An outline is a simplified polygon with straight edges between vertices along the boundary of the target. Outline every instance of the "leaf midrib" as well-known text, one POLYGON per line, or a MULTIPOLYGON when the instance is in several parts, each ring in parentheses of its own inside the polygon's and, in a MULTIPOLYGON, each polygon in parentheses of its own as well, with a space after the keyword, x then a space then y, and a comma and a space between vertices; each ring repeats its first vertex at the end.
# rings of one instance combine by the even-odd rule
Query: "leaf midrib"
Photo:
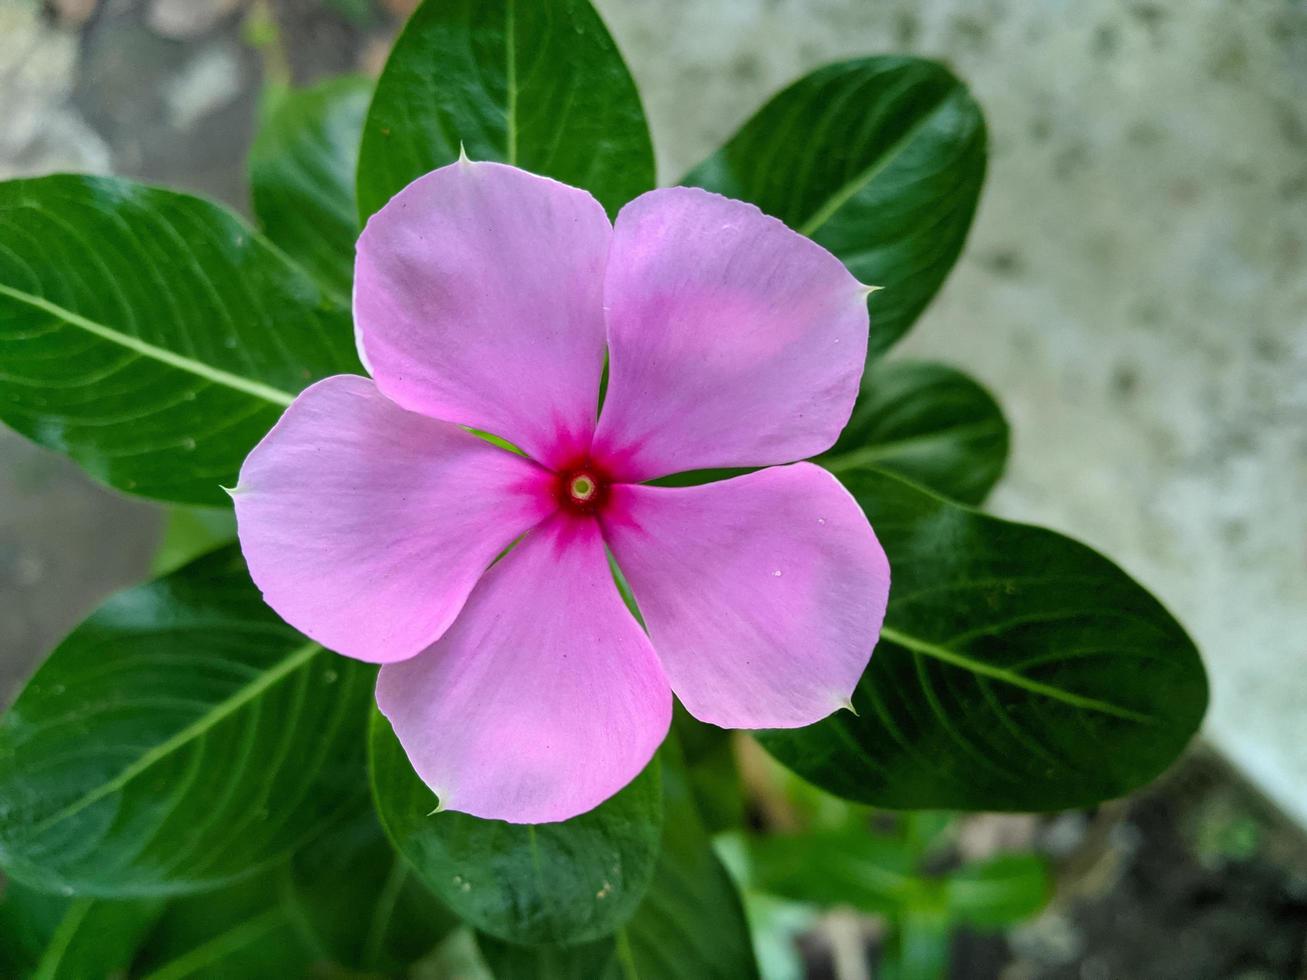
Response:
POLYGON ((1001 434, 1002 425, 994 419, 985 421, 956 425, 930 432, 872 444, 830 456, 820 461, 825 468, 835 471, 850 469, 897 455, 901 452, 940 442, 972 438, 982 435, 1001 434))
POLYGON ((814 212, 813 216, 796 229, 802 236, 811 237, 852 197, 882 174, 917 137, 919 133, 929 126, 943 107, 956 94, 953 89, 940 99, 915 123, 877 158, 832 194, 823 205, 814 212))
POLYGON ((155 345, 88 318, 37 295, 0 284, 0 295, 40 310, 63 322, 132 351, 140 355, 189 373, 212 383, 247 394, 282 407, 288 407, 294 399, 294 395, 258 381, 242 377, 155 345))
POLYGON ((948 648, 910 635, 888 626, 883 626, 880 633, 883 638, 914 652, 931 657, 955 667, 966 670, 1081 709, 1094 711, 1142 724, 1154 724, 1156 720, 1152 716, 1121 707, 1106 701, 1082 695, 1032 679, 1014 671, 988 664, 948 648))
POLYGON ((309 642, 293 650, 279 663, 213 706, 192 722, 143 754, 119 773, 45 819, 33 827, 33 834, 38 835, 121 789, 143 772, 202 735, 297 669, 323 649, 318 643, 309 642))

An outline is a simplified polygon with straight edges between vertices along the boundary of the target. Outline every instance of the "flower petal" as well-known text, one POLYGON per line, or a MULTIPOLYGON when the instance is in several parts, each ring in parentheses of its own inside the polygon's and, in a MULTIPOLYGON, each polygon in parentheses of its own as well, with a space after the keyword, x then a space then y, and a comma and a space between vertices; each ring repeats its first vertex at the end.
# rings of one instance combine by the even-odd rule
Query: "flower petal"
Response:
POLYGON ((602 207, 588 193, 509 166, 462 161, 431 172, 411 183, 370 219, 357 244, 354 309, 362 356, 382 392, 408 410, 484 430, 509 440, 546 465, 556 466, 588 448, 594 426, 605 345, 601 287, 612 228, 602 207))
POLYGON ((727 728, 787 728, 808 725, 846 705, 877 641, 888 598, 890 566, 859 505, 830 473, 807 463, 765 470, 718 483, 684 488, 615 485, 604 523, 606 539, 629 582, 674 692, 694 717, 727 728))
POLYGON ((402 410, 380 394, 369 379, 339 375, 306 388, 244 462, 234 498, 240 541, 251 575, 269 605, 290 624, 328 648, 357 659, 380 663, 402 660, 420 652, 442 635, 495 555, 553 510, 548 472, 523 457, 501 450, 453 425, 402 410))
POLYGON ((604 295, 608 310, 609 384, 596 439, 596 452, 622 480, 638 482, 680 471, 712 467, 772 465, 804 458, 827 449, 850 418, 867 349, 867 292, 832 254, 750 205, 693 188, 670 188, 646 193, 626 206, 617 217, 604 295))
POLYGON ((563 517, 543 524, 489 571, 446 636, 416 659, 382 668, 377 687, 377 704, 390 721, 418 775, 435 791, 443 808, 518 823, 542 823, 566 819, 591 809, 622 788, 643 769, 669 730, 671 691, 649 641, 625 607, 613 582, 596 523, 563 517))

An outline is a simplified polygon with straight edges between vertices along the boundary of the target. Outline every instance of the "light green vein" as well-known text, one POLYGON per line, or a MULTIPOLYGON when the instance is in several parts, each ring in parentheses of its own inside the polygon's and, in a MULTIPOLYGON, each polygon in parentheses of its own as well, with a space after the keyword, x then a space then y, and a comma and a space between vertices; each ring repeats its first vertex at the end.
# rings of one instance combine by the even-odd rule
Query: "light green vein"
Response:
POLYGON ((877 159, 833 193, 826 203, 807 221, 796 230, 801 234, 809 238, 823 225, 852 197, 886 170, 893 162, 917 137, 925 129, 934 122, 936 115, 951 96, 951 92, 913 125, 877 159))
POLYGON ((53 980, 59 975, 62 961, 90 910, 94 900, 89 898, 82 898, 72 903, 57 928, 36 970, 32 975, 32 980, 53 980))
POLYGON ((1105 701, 1081 695, 1037 681, 1017 672, 985 663, 944 647, 910 636, 890 627, 882 627, 881 636, 891 642, 962 669, 991 678, 1078 708, 1099 712, 1139 723, 1150 724, 1154 721, 1152 717, 1105 701))
POLYGON ((1002 427, 993 420, 988 420, 870 445, 822 459, 821 464, 826 468, 833 471, 845 470, 895 456, 907 450, 963 439, 968 439, 983 435, 1001 435, 1002 427))
POLYGON ((376 902, 363 947, 363 965, 372 965, 380 962, 388 929, 408 874, 408 869, 403 860, 396 858, 393 863, 376 902))
POLYGON ((280 406, 289 406, 294 399, 294 395, 268 385, 230 373, 123 333, 104 324, 98 323, 36 295, 0 284, 0 296, 4 296, 45 312, 61 321, 148 358, 178 369, 219 385, 248 394, 280 406))
POLYGON ((192 723, 143 754, 114 777, 98 786, 36 825, 32 833, 39 834, 121 789, 140 774, 212 728, 304 664, 320 651, 321 647, 315 643, 308 643, 297 648, 273 668, 258 676, 224 700, 214 705, 192 723))
POLYGON ((274 909, 241 924, 216 938, 191 950, 149 975, 145 980, 170 980, 196 975, 205 968, 219 962, 228 955, 249 945, 266 934, 285 924, 285 916, 281 909, 274 909))
POLYGON ((616 931, 615 940, 617 959, 624 977, 628 980, 639 980, 639 974, 627 929, 623 927, 616 931))
POLYGON ((515 0, 508 0, 506 7, 505 40, 506 52, 506 162, 511 165, 517 165, 517 105, 518 99, 516 69, 515 0))

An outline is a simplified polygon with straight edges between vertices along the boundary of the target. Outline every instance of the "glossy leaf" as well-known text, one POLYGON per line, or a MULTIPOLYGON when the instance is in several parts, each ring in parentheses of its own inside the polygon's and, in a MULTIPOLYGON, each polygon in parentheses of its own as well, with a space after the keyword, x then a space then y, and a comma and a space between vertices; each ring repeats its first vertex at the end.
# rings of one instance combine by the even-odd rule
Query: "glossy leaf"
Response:
POLYGON ((885 629, 852 699, 857 715, 844 710, 809 728, 760 734, 761 743, 784 764, 835 795, 884 807, 1041 811, 1083 806, 1122 795, 1155 777, 1180 753, 1200 724, 1208 690, 1198 652, 1182 628, 1152 596, 1110 561, 1084 545, 1049 531, 992 518, 940 498, 883 472, 862 469, 840 475, 865 511, 891 560, 892 583, 885 629))
POLYGON ((354 184, 360 138, 371 95, 372 83, 362 77, 339 77, 308 89, 288 92, 276 101, 260 128, 250 152, 252 205, 264 234, 332 292, 347 296, 352 289, 354 246, 358 233, 354 184))
POLYGON ((884 288, 870 297, 870 356, 883 352, 909 328, 939 288, 960 253, 975 210, 985 171, 986 135, 982 114, 963 84, 940 64, 908 57, 870 57, 830 65, 805 76, 768 102, 724 147, 693 170, 683 182, 751 202, 837 254, 860 281, 884 288))
POLYGON ((5 883, 0 901, 0 977, 52 980, 116 975, 125 972, 142 939, 162 910, 162 902, 154 900, 110 901, 88 898, 70 898, 39 892, 13 881, 5 883))
POLYGON ((674 738, 661 751, 666 816, 663 826, 662 847, 654 879, 634 916, 610 938, 570 947, 519 947, 483 936, 478 939, 482 952, 498 980, 548 980, 591 976, 608 980, 638 977, 642 980, 678 980, 683 976, 713 980, 745 980, 758 974, 741 900, 731 879, 716 857, 699 812, 683 758, 674 738))
POLYGON ((482 931, 514 943, 579 943, 610 933, 633 914, 649 884, 657 860, 662 819, 660 779, 657 760, 622 791, 592 811, 561 823, 526 825, 484 820, 455 812, 436 812, 437 798, 416 776, 388 722, 374 711, 369 742, 374 800, 383 826, 396 847, 426 883, 460 918, 482 931))
POLYGON ((831 451, 818 461, 837 475, 851 469, 874 467, 889 470, 938 493, 967 504, 981 504, 1003 472, 1008 452, 1009 428, 998 405, 988 391, 962 373, 942 365, 921 362, 873 361, 868 366, 850 422, 831 451))
POLYGON ((334 962, 359 971, 392 971, 407 967, 427 954, 459 923, 420 881, 412 869, 393 849, 369 804, 354 817, 309 843, 291 861, 290 878, 295 901, 319 948, 334 962))
POLYGON ((358 174, 359 214, 365 219, 414 178, 458 159, 461 144, 471 159, 506 162, 590 191, 613 214, 625 201, 654 186, 652 147, 637 90, 611 37, 587 0, 426 0, 413 15, 397 41, 379 81, 364 130, 358 174))
POLYGON ((0 863, 12 877, 38 888, 97 896, 145 896, 212 888, 283 855, 359 803, 366 790, 363 756, 365 725, 375 671, 324 651, 287 627, 262 603, 235 548, 225 548, 155 582, 119 594, 97 611, 54 651, 0 722, 0 863))
POLYGON ((216 891, 173 900, 145 940, 130 973, 145 980, 182 980, 186 978, 239 978, 243 980, 274 980, 310 976, 310 964, 321 958, 306 940, 296 909, 285 893, 285 868, 279 868, 216 891))
POLYGON ((241 461, 300 390, 318 377, 359 370, 346 297, 329 293, 241 221, 216 205, 188 196, 109 178, 55 176, 0 183, 0 414, 0 419, 36 442, 69 455, 97 478, 124 491, 183 503, 226 504, 221 485, 233 486, 241 461))

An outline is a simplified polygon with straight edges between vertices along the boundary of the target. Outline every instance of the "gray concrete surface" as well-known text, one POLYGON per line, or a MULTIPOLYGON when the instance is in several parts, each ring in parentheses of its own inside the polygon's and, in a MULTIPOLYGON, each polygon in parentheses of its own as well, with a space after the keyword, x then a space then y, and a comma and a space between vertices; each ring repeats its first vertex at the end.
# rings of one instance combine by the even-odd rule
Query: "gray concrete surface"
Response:
MULTIPOLYGON (((990 120, 993 152, 990 176, 971 241, 959 267, 900 352, 952 362, 990 384, 1015 426, 1012 467, 991 505, 997 513, 1058 528, 1105 550, 1162 597, 1190 628, 1203 649, 1214 681, 1208 736, 1276 800, 1307 823, 1307 393, 1307 5, 1283 0, 597 0, 643 89, 665 182, 673 180, 727 136, 768 94, 822 61, 865 53, 908 52, 943 58, 971 83, 990 120)), ((7 125, 0 128, 0 174, 70 168, 141 173, 241 201, 237 157, 248 134, 255 70, 230 20, 186 45, 141 37, 128 0, 107 0, 119 24, 96 20, 85 39, 77 91, 73 89, 75 36, 39 27, 26 0, 0 0, 0 87, 7 125), (151 57, 176 60, 164 73, 162 115, 133 106, 132 70, 151 57)), ((0 622, 41 606, 62 625, 144 565, 137 553, 157 531, 152 512, 91 487, 63 466, 54 482, 99 516, 90 526, 135 527, 130 541, 107 546, 101 533, 52 534, 64 520, 54 490, 18 490, 0 481, 0 622), (30 549, 64 556, 33 578, 30 549)), ((43 457, 11 436, 0 436, 0 465, 9 475, 43 457)), ((1 651, 8 664, 53 634, 48 627, 1 651)))

